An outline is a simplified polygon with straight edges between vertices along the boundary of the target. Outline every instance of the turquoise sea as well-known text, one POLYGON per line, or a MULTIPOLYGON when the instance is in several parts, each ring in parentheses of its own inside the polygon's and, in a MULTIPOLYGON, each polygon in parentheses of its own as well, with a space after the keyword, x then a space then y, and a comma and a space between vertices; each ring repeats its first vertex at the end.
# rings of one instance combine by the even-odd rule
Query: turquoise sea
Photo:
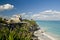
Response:
POLYGON ((54 37, 56 40, 60 40, 60 21, 44 21, 38 20, 36 21, 40 28, 42 29, 50 35, 54 37))

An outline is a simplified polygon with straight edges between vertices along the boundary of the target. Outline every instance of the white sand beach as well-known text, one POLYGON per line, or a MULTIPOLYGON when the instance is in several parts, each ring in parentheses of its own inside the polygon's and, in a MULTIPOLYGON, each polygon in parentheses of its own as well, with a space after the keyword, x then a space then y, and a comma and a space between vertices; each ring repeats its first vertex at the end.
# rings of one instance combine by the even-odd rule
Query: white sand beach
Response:
POLYGON ((37 30, 39 31, 35 31, 34 34, 34 35, 38 37, 39 40, 54 40, 56 39, 51 36, 47 34, 43 31, 41 30, 37 30))

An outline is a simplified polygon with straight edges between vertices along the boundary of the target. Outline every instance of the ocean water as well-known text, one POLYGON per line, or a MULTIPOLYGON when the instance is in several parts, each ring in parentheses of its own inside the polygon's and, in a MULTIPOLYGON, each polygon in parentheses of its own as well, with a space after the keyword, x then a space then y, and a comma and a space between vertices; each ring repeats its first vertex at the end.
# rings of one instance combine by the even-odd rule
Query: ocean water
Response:
POLYGON ((60 40, 60 21, 44 21, 38 20, 36 21, 40 28, 42 29, 47 33, 52 36, 57 40, 60 40))

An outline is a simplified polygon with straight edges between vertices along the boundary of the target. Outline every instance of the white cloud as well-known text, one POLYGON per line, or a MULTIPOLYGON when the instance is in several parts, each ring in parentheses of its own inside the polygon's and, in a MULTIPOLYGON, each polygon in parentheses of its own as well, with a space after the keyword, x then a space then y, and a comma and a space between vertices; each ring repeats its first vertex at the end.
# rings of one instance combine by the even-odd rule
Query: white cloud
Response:
POLYGON ((0 5, 0 10, 6 10, 14 8, 14 5, 8 4, 3 4, 5 5, 0 5))
POLYGON ((60 20, 60 12, 59 11, 51 10, 48 10, 41 12, 37 14, 33 14, 32 18, 38 20, 60 20))
POLYGON ((25 13, 15 14, 11 16, 13 17, 17 16, 15 17, 22 15, 20 16, 24 19, 31 19, 31 15, 32 17, 31 13, 33 12, 27 12, 29 13, 25 13))
POLYGON ((51 10, 45 10, 47 11, 43 11, 39 13, 34 14, 28 13, 21 13, 17 15, 22 15, 22 17, 28 19, 41 20, 60 20, 60 12, 59 11, 51 10))
POLYGON ((19 14, 24 18, 22 19, 31 19, 31 15, 32 14, 24 13, 19 14))

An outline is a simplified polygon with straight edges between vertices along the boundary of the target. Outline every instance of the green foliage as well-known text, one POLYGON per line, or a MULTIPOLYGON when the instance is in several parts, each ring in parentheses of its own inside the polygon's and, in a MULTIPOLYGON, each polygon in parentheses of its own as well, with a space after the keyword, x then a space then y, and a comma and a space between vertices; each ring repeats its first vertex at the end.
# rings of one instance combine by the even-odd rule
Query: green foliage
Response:
POLYGON ((9 40, 14 40, 15 31, 13 30, 14 31, 10 31, 9 36, 9 40))
POLYGON ((2 21, 2 18, 0 16, 0 21, 2 21))
POLYGON ((37 26, 36 21, 32 20, 29 20, 25 19, 24 21, 29 23, 29 26, 33 28, 30 30, 36 31, 34 30, 38 30, 38 24, 37 26))
POLYGON ((15 24, 15 25, 13 24, 14 28, 12 29, 12 26, 10 24, 7 23, 7 24, 5 23, 6 21, 5 20, 2 20, 2 18, 0 18, 0 23, 2 23, 2 27, 0 28, 0 40, 31 40, 33 34, 33 32, 30 32, 29 29, 31 26, 35 28, 34 25, 37 27, 37 25, 36 22, 34 20, 22 20, 29 23, 29 24, 26 23, 26 24, 15 24), (6 26, 6 25, 10 25, 10 26, 6 26), (3 25, 3 24, 6 24, 6 25, 3 25), (2 22, 1 21, 2 21, 2 22))

